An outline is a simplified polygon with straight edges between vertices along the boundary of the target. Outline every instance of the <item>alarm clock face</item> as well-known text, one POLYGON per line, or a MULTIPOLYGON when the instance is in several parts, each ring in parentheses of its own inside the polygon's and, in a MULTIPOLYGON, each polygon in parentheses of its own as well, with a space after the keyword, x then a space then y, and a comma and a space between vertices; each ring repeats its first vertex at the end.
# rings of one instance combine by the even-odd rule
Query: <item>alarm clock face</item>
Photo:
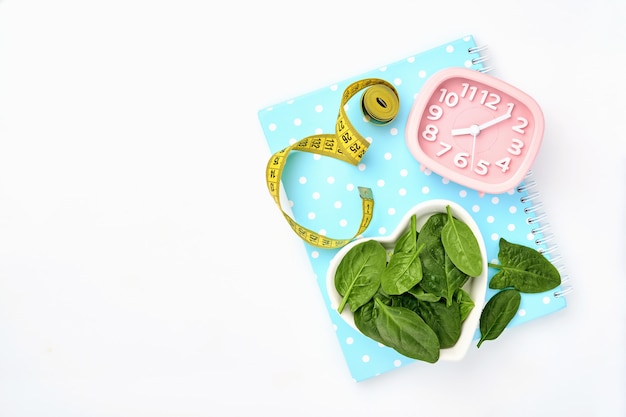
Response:
POLYGON ((530 96, 516 88, 492 76, 464 68, 452 68, 438 71, 424 85, 415 100, 406 125, 405 137, 408 148, 424 169, 429 169, 450 180, 484 193, 500 193, 510 190, 521 183, 531 166, 539 149, 543 136, 544 124, 542 110, 530 96))

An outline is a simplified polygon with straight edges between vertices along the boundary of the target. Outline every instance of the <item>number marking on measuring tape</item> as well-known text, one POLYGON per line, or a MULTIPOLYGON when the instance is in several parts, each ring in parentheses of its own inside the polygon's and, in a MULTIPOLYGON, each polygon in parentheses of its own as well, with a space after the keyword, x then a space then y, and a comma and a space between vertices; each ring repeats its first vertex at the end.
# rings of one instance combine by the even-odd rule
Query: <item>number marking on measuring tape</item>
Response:
POLYGON ((360 197, 362 201, 361 221, 358 229, 352 237, 339 239, 327 237, 300 225, 283 210, 280 200, 280 187, 281 177, 290 151, 308 152, 341 160, 356 166, 364 156, 369 146, 369 142, 359 134, 346 115, 344 108, 348 101, 360 91, 365 89, 361 101, 361 107, 366 118, 371 122, 377 125, 384 125, 393 120, 399 111, 399 99, 397 91, 391 84, 384 80, 375 78, 367 78, 352 83, 344 90, 339 108, 339 113, 336 121, 334 134, 319 134, 308 136, 289 146, 273 154, 267 163, 266 174, 266 180, 269 192, 294 232, 311 245, 323 248, 337 248, 345 245, 366 230, 372 220, 374 204, 372 189, 365 187, 358 187, 360 197))

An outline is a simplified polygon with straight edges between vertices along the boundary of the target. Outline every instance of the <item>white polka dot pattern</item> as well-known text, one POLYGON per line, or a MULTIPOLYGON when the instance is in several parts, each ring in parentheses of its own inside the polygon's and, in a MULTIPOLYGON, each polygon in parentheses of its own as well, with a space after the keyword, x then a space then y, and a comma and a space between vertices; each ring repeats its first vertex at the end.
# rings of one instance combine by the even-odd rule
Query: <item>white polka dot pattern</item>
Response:
MULTIPOLYGON (((395 120, 384 126, 370 124, 363 118, 357 96, 347 104, 347 114, 354 126, 372 144, 357 168, 341 161, 307 153, 291 152, 283 174, 283 184, 295 221, 326 236, 350 237, 359 227, 361 205, 357 185, 372 188, 375 202, 373 218, 365 236, 383 236, 395 230, 401 218, 411 207, 425 200, 442 198, 456 201, 472 214, 483 235, 489 260, 497 261, 499 238, 505 238, 512 242, 533 246, 542 234, 532 233, 536 225, 526 222, 534 213, 525 211, 531 205, 520 201, 527 193, 514 190, 500 195, 479 195, 476 191, 462 187, 421 167, 407 150, 404 138, 404 125, 414 98, 429 75, 448 66, 463 66, 479 69, 471 60, 479 55, 468 54, 468 48, 476 46, 470 36, 337 84, 276 105, 258 113, 271 153, 314 133, 332 133, 343 89, 357 79, 370 77, 388 79, 396 86, 400 95, 400 110, 395 120)), ((330 306, 326 289, 326 273, 329 262, 338 250, 320 249, 304 244, 353 378, 359 381, 414 361, 367 338, 346 324, 330 306)), ((565 300, 550 294, 524 294, 519 312, 509 325, 514 326, 565 306, 565 300)), ((284 221, 277 210, 276 222, 284 221)), ((496 291, 488 290, 487 299, 496 291)))

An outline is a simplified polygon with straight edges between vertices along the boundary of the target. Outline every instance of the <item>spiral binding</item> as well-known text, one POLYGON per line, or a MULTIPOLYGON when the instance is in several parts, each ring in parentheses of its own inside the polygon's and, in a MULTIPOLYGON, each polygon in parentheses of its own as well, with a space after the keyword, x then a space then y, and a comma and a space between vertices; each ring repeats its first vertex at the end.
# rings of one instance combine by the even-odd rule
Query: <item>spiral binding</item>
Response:
MULTIPOLYGON (((488 48, 487 44, 482 46, 477 46, 468 48, 468 53, 472 54, 477 53, 485 52, 488 48)), ((480 56, 472 59, 471 63, 474 65, 477 64, 482 63, 490 59, 490 56, 480 56)), ((493 70, 493 67, 487 66, 477 70, 483 73, 487 73, 493 70)))
POLYGON ((543 206, 540 200, 540 194, 535 188, 537 185, 533 178, 533 173, 531 169, 527 174, 522 184, 515 190, 520 193, 525 192, 528 194, 520 197, 521 204, 528 204, 524 209, 524 213, 528 214, 527 223, 534 226, 531 231, 535 239, 535 243, 539 248, 539 252, 549 258, 561 275, 561 289, 553 294, 556 297, 563 297, 572 291, 574 287, 566 284, 569 280, 565 266, 562 262, 562 258, 558 250, 558 246, 554 235, 549 232, 551 226, 547 222, 547 215, 543 210, 543 206))

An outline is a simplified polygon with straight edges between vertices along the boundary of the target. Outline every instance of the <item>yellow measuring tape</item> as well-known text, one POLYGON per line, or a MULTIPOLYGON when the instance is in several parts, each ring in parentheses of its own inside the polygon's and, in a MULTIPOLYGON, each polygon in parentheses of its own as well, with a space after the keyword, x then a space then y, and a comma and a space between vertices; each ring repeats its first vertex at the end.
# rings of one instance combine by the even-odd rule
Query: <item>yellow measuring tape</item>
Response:
POLYGON ((280 181, 289 153, 294 150, 313 153, 338 159, 356 166, 362 159, 369 146, 369 142, 359 134, 350 121, 345 113, 345 106, 352 97, 362 90, 366 89, 362 96, 361 107, 366 118, 371 122, 378 125, 383 125, 393 120, 399 111, 399 97, 395 88, 385 80, 374 78, 367 78, 352 83, 344 90, 335 127, 335 134, 319 134, 306 137, 272 155, 268 162, 266 170, 266 180, 269 191, 291 228, 304 240, 311 245, 323 248, 337 248, 345 245, 366 230, 370 223, 373 215, 374 200, 371 189, 366 187, 358 187, 360 197, 362 201, 362 216, 359 228, 352 237, 345 239, 335 239, 324 236, 300 225, 283 210, 280 200, 280 181))

